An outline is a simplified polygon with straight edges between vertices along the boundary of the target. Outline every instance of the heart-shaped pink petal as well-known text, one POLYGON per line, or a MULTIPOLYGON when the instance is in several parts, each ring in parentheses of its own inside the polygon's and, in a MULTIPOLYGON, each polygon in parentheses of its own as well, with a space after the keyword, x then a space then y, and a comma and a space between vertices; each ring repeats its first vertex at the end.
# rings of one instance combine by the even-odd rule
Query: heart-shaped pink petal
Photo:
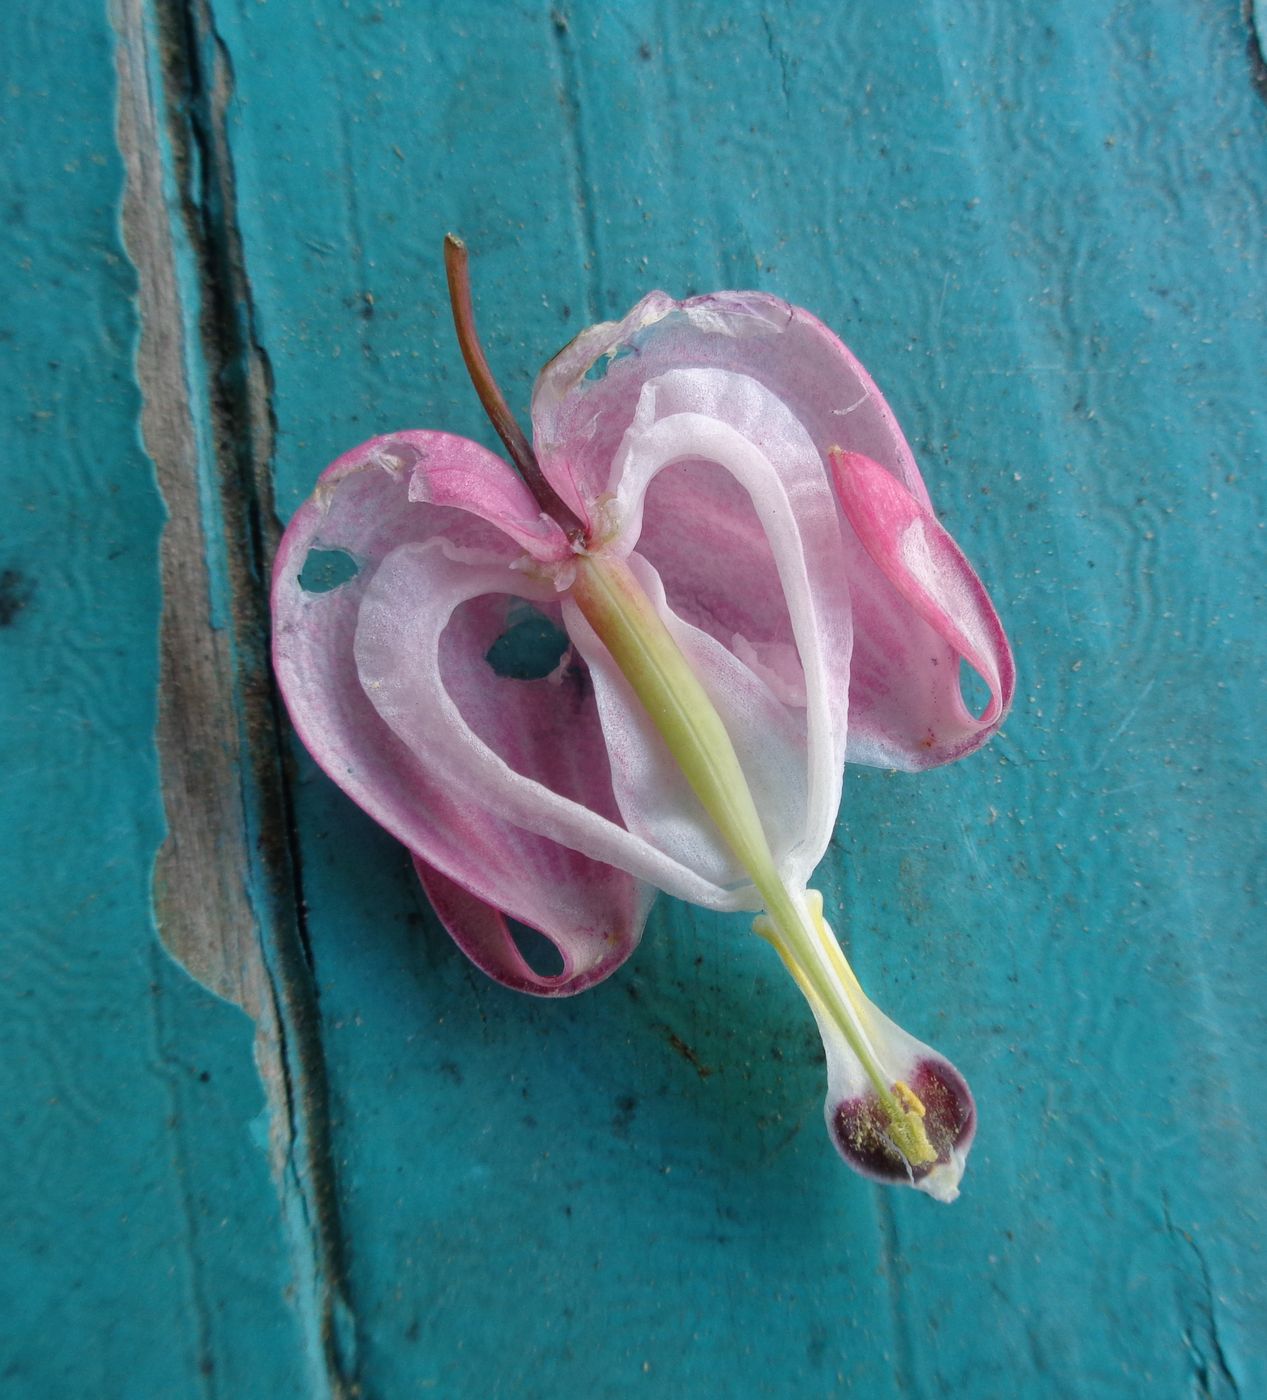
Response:
MULTIPOLYGON (((279 548, 273 576, 274 667, 297 732, 316 761, 375 820, 400 839, 433 874, 445 921, 459 943, 490 976, 544 994, 566 994, 607 975, 636 947, 649 903, 649 889, 626 873, 514 824, 495 805, 482 805, 461 782, 451 782, 425 741, 413 747, 386 725, 362 688, 354 657, 355 632, 366 594, 386 559, 408 543, 432 541, 504 581, 508 590, 529 588, 523 574, 510 567, 521 556, 519 545, 468 510, 410 500, 410 477, 419 460, 415 450, 435 460, 450 454, 461 464, 484 449, 442 433, 408 433, 372 440, 342 457, 323 475, 312 498, 296 513, 279 548), (507 951, 498 952, 487 930, 502 911, 552 938, 564 960, 563 974, 536 981, 507 951), (311 553, 339 552, 355 566, 355 574, 338 585, 318 592, 301 581, 311 553)), ((450 683, 503 707, 513 723, 520 709, 532 712, 534 688, 546 687, 548 682, 515 682, 497 676, 485 660, 493 618, 488 611, 461 619, 446 658, 450 683)), ((588 763, 594 785, 590 800, 614 814, 601 737, 597 740, 597 763, 588 763)), ((567 788, 569 752, 585 763, 596 756, 591 743, 560 751, 555 781, 567 788)), ((558 704, 557 691, 535 698, 541 712, 558 704)), ((549 585, 539 586, 546 601, 554 599, 549 585)), ((590 729, 598 735, 597 717, 591 713, 590 729)))

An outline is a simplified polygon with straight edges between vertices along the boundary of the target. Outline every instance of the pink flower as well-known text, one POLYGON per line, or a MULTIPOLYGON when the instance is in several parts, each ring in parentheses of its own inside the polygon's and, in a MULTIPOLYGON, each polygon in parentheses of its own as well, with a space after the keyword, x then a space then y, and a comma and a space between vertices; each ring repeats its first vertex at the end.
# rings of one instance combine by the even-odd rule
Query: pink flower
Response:
POLYGON ((450 248, 461 339, 478 387, 523 474, 476 444, 438 431, 405 431, 373 439, 335 461, 289 526, 277 558, 273 590, 275 666, 295 727, 317 762, 368 813, 408 847, 431 903, 461 949, 506 986, 545 995, 573 994, 609 975, 634 951, 656 888, 716 910, 752 910, 809 998, 829 1052, 828 1126, 842 1155, 862 1172, 952 1198, 976 1121, 966 1084, 949 1063, 887 1022, 861 993, 807 885, 833 834, 845 760, 918 770, 970 753, 1000 725, 1012 695, 1014 669, 1005 636, 982 585, 935 516, 906 442, 874 384, 848 350, 811 315, 761 293, 722 293, 679 302, 652 292, 620 322, 588 328, 541 371, 532 399, 534 456, 505 412, 467 320, 463 260, 450 248), (570 646, 548 677, 525 681, 497 674, 486 658, 512 616, 530 606, 564 629, 570 646), (562 955, 557 977, 534 972, 517 949, 507 917, 539 929, 562 955), (299 581, 312 550, 351 555, 356 576, 322 592, 299 581), (990 703, 974 717, 959 694, 961 657, 990 685, 990 703))

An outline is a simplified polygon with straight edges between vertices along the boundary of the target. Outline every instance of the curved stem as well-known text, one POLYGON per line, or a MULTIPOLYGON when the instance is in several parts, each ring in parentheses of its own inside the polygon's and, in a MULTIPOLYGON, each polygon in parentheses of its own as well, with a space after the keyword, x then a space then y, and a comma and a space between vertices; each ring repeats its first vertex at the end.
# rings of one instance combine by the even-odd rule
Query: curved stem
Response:
POLYGON ((454 323, 466 368, 486 413, 529 489, 545 514, 555 521, 572 541, 583 540, 586 534, 585 525, 555 491, 543 473, 532 446, 513 415, 492 374, 476 331, 472 303, 467 250, 463 241, 451 232, 444 240, 444 261, 454 323))

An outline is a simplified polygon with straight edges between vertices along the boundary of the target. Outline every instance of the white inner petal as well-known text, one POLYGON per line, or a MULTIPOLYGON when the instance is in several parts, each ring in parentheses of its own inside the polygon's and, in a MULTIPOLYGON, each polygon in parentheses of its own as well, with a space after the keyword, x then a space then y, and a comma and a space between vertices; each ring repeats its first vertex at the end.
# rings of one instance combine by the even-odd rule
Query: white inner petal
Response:
MULTIPOLYGON (((668 855, 720 885, 734 888, 746 904, 757 905, 755 892, 747 893, 750 879, 723 840, 640 701, 574 603, 564 604, 566 627, 589 666, 611 763, 613 792, 626 826, 668 855)), ((802 838, 806 806, 805 727, 801 713, 784 705, 759 676, 710 635, 679 618, 667 604, 662 584, 654 568, 635 552, 628 563, 714 705, 736 749, 774 853, 781 865, 802 838)))
MULTIPOLYGON (((783 761, 800 764, 804 808, 793 814, 783 799, 761 814, 783 875, 790 883, 805 885, 826 848, 839 810, 846 710, 834 701, 823 647, 842 649, 846 671, 850 644, 847 609, 819 607, 826 569, 838 569, 840 556, 834 503, 820 456, 805 430, 777 398, 753 379, 721 370, 673 371, 645 385, 637 414, 612 467, 611 489, 621 523, 617 551, 632 550, 640 532, 646 491, 658 473, 682 461, 710 461, 727 470, 747 493, 759 521, 782 586, 804 683, 804 708, 783 706, 799 727, 803 743, 783 749, 783 761), (816 573, 813 587, 804 539, 809 535, 816 573), (778 453, 777 468, 767 451, 778 453), (705 406, 722 416, 697 411, 705 406)), ((747 742, 732 730, 741 764, 756 766, 763 762, 761 732, 735 718, 747 742)), ((775 699, 771 686, 732 652, 731 659, 747 673, 754 692, 775 699)))
MULTIPOLYGON (((443 540, 404 545, 387 556, 368 585, 357 618, 354 652, 362 687, 381 718, 413 753, 426 754, 427 764, 459 797, 468 793, 472 802, 528 830, 618 868, 691 902, 718 909, 746 907, 735 895, 608 818, 514 769, 473 730, 441 678, 440 643, 453 611, 469 599, 516 588, 521 595, 546 603, 555 597, 549 582, 536 584, 506 568, 478 567, 454 558, 443 540)), ((517 720, 509 707, 504 719, 509 726, 517 720)))

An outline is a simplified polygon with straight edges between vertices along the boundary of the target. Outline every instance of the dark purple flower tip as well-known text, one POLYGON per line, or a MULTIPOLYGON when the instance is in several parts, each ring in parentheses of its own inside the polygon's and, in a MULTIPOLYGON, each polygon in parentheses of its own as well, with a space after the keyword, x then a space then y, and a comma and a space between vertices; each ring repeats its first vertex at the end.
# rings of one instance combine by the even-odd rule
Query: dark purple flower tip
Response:
POLYGON ((829 1117, 829 1129, 840 1154, 857 1172, 885 1184, 910 1184, 940 1199, 954 1200, 963 1165, 976 1128, 976 1109, 968 1084, 947 1061, 927 1058, 919 1060, 907 1080, 895 1086, 895 1096, 908 1106, 914 1097, 923 1105, 922 1127, 936 1158, 914 1166, 894 1143, 886 1112, 874 1092, 842 1101, 829 1117))

